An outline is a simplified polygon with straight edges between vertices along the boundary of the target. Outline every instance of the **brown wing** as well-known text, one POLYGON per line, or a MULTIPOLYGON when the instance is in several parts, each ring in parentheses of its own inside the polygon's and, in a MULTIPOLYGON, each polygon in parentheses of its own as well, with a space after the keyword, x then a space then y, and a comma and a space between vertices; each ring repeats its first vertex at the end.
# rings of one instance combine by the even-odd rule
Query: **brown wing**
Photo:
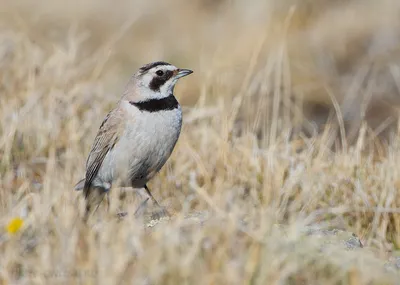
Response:
POLYGON ((83 190, 85 197, 87 198, 89 194, 90 187, 100 168, 106 155, 114 146, 122 133, 123 129, 123 113, 120 109, 115 109, 108 114, 107 114, 100 127, 97 135, 94 142, 87 160, 85 182, 83 190))

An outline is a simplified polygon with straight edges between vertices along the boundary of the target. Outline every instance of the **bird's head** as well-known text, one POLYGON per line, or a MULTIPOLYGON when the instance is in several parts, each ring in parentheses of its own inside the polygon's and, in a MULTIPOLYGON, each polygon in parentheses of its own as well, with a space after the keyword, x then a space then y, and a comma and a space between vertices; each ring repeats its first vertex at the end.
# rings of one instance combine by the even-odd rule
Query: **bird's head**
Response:
POLYGON ((126 91, 128 96, 130 92, 134 96, 133 101, 144 101, 154 99, 161 99, 167 97, 172 94, 176 83, 177 83, 178 79, 193 73, 191 70, 178 68, 175 66, 165 62, 159 61, 144 65, 135 74, 130 82, 126 91))

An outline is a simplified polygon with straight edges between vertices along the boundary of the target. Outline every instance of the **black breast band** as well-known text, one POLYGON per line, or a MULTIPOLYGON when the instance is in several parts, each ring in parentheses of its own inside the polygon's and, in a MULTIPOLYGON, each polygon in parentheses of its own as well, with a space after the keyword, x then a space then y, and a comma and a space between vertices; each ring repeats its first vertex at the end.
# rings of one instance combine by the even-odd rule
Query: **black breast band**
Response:
POLYGON ((136 106, 140 111, 154 112, 172 110, 178 108, 179 104, 173 94, 168 95, 170 96, 164 98, 158 99, 151 99, 146 101, 138 102, 134 102, 130 101, 129 103, 132 105, 136 106))

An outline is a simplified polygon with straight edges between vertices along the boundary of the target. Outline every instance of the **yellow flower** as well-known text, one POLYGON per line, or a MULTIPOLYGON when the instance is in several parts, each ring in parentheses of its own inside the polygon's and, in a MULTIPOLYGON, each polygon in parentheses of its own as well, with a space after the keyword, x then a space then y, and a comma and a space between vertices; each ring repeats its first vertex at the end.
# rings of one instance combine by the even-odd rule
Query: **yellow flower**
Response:
POLYGON ((7 232, 10 234, 14 234, 18 232, 21 228, 23 226, 24 220, 18 217, 17 218, 13 218, 8 224, 6 227, 7 232))

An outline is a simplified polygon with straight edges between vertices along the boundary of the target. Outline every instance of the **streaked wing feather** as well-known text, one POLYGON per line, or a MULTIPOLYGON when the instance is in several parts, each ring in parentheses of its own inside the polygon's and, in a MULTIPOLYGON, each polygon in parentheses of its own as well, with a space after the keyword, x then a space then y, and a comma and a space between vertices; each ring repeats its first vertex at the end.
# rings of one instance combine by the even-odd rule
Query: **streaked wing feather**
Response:
POLYGON ((114 146, 118 140, 122 132, 123 128, 122 124, 123 122, 123 113, 121 110, 115 109, 108 114, 103 121, 100 127, 90 152, 89 156, 87 160, 86 179, 83 191, 86 198, 88 197, 90 187, 98 172, 103 162, 106 155, 114 146))

